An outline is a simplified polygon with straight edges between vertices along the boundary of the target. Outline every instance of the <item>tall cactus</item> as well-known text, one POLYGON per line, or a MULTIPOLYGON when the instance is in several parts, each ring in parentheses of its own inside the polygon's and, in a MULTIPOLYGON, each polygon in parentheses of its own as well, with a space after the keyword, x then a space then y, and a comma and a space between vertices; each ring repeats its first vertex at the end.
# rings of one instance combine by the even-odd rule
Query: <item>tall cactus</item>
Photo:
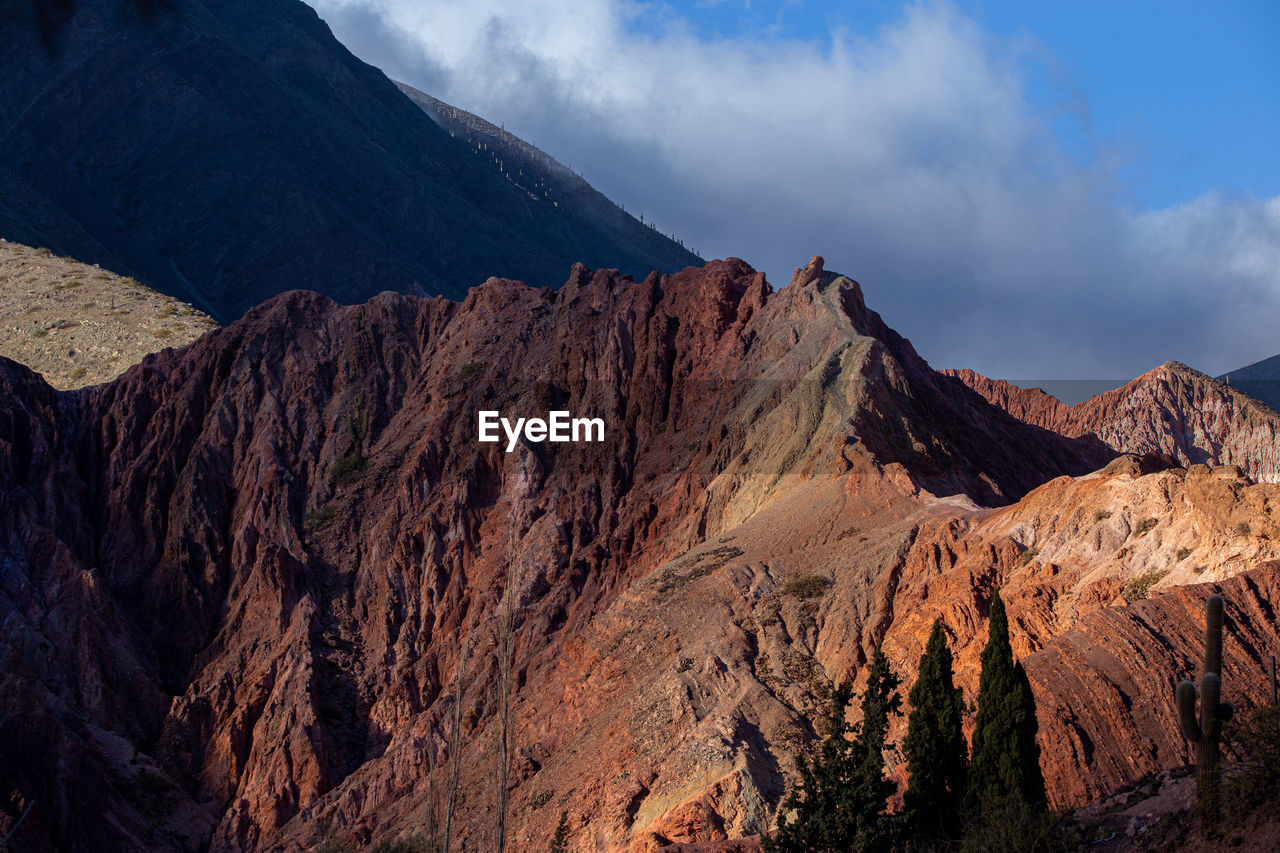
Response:
POLYGON ((1175 694, 1181 730, 1185 737, 1197 746, 1197 788, 1202 832, 1208 833, 1216 823, 1220 806, 1220 775, 1219 766, 1222 723, 1232 718, 1233 708, 1229 703, 1221 702, 1222 633, 1224 600, 1216 594, 1209 597, 1206 606, 1206 634, 1204 663, 1199 692, 1200 707, 1198 718, 1196 708, 1197 693, 1195 685, 1188 679, 1178 682, 1175 694))

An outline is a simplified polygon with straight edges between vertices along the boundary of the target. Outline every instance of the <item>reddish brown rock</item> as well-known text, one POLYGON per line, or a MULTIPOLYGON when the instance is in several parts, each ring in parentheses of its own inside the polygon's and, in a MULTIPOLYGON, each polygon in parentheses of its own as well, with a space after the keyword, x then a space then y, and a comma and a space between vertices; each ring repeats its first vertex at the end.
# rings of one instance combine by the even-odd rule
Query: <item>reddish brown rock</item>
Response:
MULTIPOLYGON (((1132 575, 1201 536, 1196 562, 1222 582, 1269 550, 1270 522, 1242 534, 1231 525, 1267 512, 1273 495, 1225 470, 1143 474, 1122 464, 1107 474, 1071 480, 1110 461, 1113 451, 1024 424, 931 369, 863 303, 859 286, 813 261, 780 293, 735 259, 640 283, 578 266, 559 293, 491 279, 460 303, 385 295, 351 308, 303 292, 283 295, 186 349, 153 356, 110 385, 58 395, 21 367, 0 361, 0 590, 0 768, 8 816, 36 801, 21 838, 32 849, 105 844, 146 848, 286 851, 340 838, 362 843, 422 831, 445 786, 460 651, 467 638, 455 841, 468 850, 492 843, 497 613, 509 577, 517 606, 509 834, 515 850, 541 846, 566 812, 575 850, 643 850, 752 836, 771 826, 797 748, 812 737, 832 680, 856 676, 878 641, 908 679, 932 615, 943 615, 958 647, 962 683, 970 687, 991 590, 1006 587, 1020 655, 1046 655, 1058 636, 1104 620, 1132 575), (491 408, 526 416, 557 408, 607 419, 605 444, 522 444, 513 452, 475 441, 476 411, 491 408), (1076 516, 1102 504, 1126 508, 1107 525, 1076 516), (1132 535, 1138 508, 1158 523, 1132 535)), ((1124 775, 1104 749, 1045 759, 1058 800, 1105 788, 1124 775), (1079 791, 1061 780, 1087 773, 1079 791)), ((1028 666, 1045 698, 1045 750, 1072 742, 1064 728, 1116 726, 1118 744, 1149 721, 1112 710, 1066 719, 1036 666, 1028 666)), ((1089 678, 1064 645, 1062 671, 1089 678)))
POLYGON ((1237 465, 1253 480, 1280 483, 1280 416, 1266 406, 1226 384, 1176 362, 1169 362, 1118 388, 1069 407, 1039 389, 1021 389, 1002 380, 993 380, 967 369, 941 371, 982 394, 989 401, 1028 423, 1071 437, 1093 436, 1119 452, 1163 458, 1181 464, 1237 465))

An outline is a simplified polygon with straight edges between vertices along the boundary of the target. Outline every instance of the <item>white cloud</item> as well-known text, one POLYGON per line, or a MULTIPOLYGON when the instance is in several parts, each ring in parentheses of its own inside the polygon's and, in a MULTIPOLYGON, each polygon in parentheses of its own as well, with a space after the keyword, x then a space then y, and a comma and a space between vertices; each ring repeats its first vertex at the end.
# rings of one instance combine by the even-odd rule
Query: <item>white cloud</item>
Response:
POLYGON ((1034 43, 997 41, 947 5, 912 6, 895 25, 875 33, 834 32, 825 44, 768 38, 701 40, 671 8, 632 0, 433 0, 318 0, 316 6, 342 40, 388 73, 507 127, 579 170, 603 192, 680 236, 706 256, 742 255, 780 284, 814 252, 863 283, 869 301, 933 363, 1016 377, 1122 377, 1172 358, 1218 373, 1280 350, 1280 203, 1207 196, 1163 212, 1133 212, 1115 201, 1125 193, 1113 169, 1121 159, 1087 128, 1088 102, 1067 80, 1056 112, 1030 105, 1025 74, 1053 62, 1034 43), (1069 155, 1052 123, 1077 116, 1073 134, 1097 154, 1086 164, 1069 155))

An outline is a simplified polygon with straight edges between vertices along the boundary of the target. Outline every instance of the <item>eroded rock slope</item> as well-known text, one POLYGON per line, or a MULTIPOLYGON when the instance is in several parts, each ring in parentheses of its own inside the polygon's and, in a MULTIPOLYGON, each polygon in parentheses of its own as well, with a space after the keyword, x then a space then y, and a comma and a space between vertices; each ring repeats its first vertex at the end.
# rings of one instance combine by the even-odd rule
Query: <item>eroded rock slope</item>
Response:
MULTIPOLYGON (((282 295, 184 349, 161 352, 104 386, 59 394, 22 366, 0 361, 0 765, 8 823, 35 801, 20 838, 29 849, 298 849, 329 840, 369 841, 423 831, 439 807, 452 756, 461 772, 453 838, 460 849, 489 849, 493 830, 492 762, 503 589, 511 589, 516 617, 509 835, 518 850, 545 843, 562 810, 569 815, 575 850, 656 849, 671 842, 750 835, 770 826, 797 747, 810 738, 832 680, 855 677, 878 642, 908 679, 932 617, 943 616, 959 653, 961 683, 971 691, 990 592, 1003 586, 1040 703, 1047 772, 1056 802, 1071 802, 1173 758, 1154 691, 1106 692, 1194 658, 1194 590, 1158 596, 1169 585, 1207 579, 1242 586, 1232 613, 1266 613, 1275 583, 1239 571, 1274 558, 1269 517, 1276 487, 1252 484, 1231 470, 1163 470, 1122 458, 1104 445, 1027 425, 932 369, 863 302, 858 285, 814 260, 781 292, 736 259, 641 281, 578 266, 559 292, 494 278, 458 302, 388 295, 348 308, 303 291, 282 295), (606 419, 609 440, 601 444, 504 446, 476 442, 477 410, 529 416, 555 408, 606 419), (1129 654, 1092 666, 1113 635, 1153 645, 1150 660, 1129 654), (1070 678, 1096 691, 1097 713, 1075 706, 1070 678), (1145 602, 1126 585, 1172 560, 1181 567, 1140 587, 1145 602), (1135 737, 1153 741, 1147 752, 1121 754, 1135 737), (464 737, 450 750, 455 707, 464 737)), ((1261 622, 1238 619, 1240 643, 1253 653, 1271 640, 1261 622)))

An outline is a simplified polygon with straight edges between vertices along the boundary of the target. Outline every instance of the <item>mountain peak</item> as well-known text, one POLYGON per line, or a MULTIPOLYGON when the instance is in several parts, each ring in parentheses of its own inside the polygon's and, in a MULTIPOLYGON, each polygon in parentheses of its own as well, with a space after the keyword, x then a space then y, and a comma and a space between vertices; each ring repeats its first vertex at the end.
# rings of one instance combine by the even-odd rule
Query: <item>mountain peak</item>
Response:
POLYGON ((1003 380, 993 380, 969 370, 943 370, 1022 421, 1071 437, 1093 436, 1118 452, 1165 457, 1171 464, 1237 465, 1251 478, 1259 482, 1280 482, 1280 465, 1273 451, 1275 438, 1280 435, 1280 415, 1230 385, 1177 361, 1165 362, 1124 385, 1069 407, 1039 389, 1022 389, 1003 380))

